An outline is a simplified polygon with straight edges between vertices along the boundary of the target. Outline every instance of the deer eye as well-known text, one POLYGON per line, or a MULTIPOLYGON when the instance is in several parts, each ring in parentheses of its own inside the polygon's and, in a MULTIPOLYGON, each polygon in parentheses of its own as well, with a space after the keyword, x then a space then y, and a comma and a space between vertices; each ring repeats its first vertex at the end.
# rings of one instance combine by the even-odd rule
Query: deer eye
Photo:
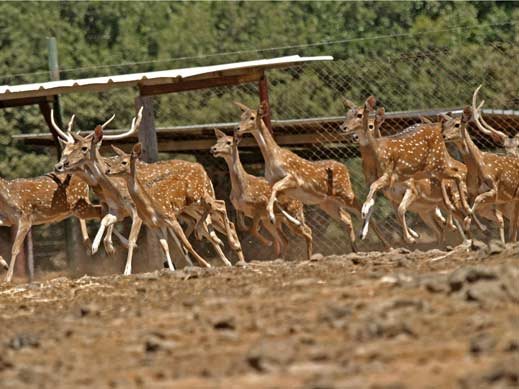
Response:
POLYGON ((127 165, 127 161, 122 161, 122 165, 127 165))
POLYGON ((229 141, 227 141, 227 145, 231 145, 231 142, 229 141))
POLYGON ((250 119, 250 121, 252 121, 256 119, 252 116, 250 119))
POLYGON ((454 127, 459 128, 460 126, 459 122, 458 124, 457 122, 454 126, 454 127))
POLYGON ((81 150, 83 153, 87 152, 88 148, 85 146, 84 145, 81 149, 81 150))
POLYGON ((369 129, 373 129, 374 127, 373 123, 372 125, 371 123, 368 127, 369 129))
POLYGON ((362 118, 362 114, 360 113, 358 113, 357 116, 357 118, 362 118))

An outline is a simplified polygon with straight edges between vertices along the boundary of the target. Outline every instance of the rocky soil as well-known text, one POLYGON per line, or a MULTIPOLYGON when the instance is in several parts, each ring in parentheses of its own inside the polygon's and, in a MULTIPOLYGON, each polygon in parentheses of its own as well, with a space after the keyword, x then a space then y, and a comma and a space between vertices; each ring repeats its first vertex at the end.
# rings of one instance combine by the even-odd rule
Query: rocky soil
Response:
POLYGON ((246 267, 200 269, 186 268, 173 273, 165 270, 134 275, 71 278, 54 274, 40 275, 39 280, 31 284, 0 285, 0 387, 5 388, 137 387, 156 388, 186 387, 259 388, 271 387, 338 388, 511 388, 519 386, 519 245, 504 247, 495 243, 489 247, 475 244, 471 250, 457 249, 451 252, 398 250, 324 257, 316 255, 312 261, 253 261, 246 267))

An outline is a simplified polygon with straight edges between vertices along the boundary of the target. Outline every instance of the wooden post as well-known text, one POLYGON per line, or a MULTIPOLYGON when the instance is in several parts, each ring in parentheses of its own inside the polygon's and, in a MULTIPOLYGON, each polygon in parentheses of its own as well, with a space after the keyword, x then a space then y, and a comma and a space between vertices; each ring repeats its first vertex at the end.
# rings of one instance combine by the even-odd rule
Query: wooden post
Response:
POLYGON ((263 119, 266 125, 272 133, 271 114, 268 92, 268 82, 264 72, 259 81, 259 93, 260 103, 264 103, 264 110, 265 110, 263 119))
POLYGON ((138 135, 139 141, 143 147, 143 152, 142 159, 146 162, 154 162, 158 160, 158 146, 156 130, 154 121, 153 100, 153 96, 138 96, 135 100, 136 112, 140 109, 141 105, 143 107, 142 120, 138 135))

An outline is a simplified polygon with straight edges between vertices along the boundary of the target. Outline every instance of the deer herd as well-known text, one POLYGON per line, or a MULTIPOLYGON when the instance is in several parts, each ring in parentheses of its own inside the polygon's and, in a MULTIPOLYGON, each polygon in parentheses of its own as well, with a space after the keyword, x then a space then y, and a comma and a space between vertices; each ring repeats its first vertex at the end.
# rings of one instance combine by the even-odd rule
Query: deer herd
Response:
MULTIPOLYGON (((482 102, 477 104, 478 87, 473 95, 472 105, 465 108, 459 118, 442 113, 435 124, 426 119, 394 135, 382 136, 380 129, 386 112, 371 95, 361 106, 345 99, 347 115, 339 130, 352 136, 359 146, 364 177, 370 191, 362 205, 353 190, 348 169, 344 164, 333 160, 310 161, 279 145, 263 120, 266 107, 255 109, 236 103, 242 112, 238 128, 230 136, 215 128, 216 143, 209 150, 214 157, 224 159, 229 170, 231 187, 230 201, 235 209, 238 230, 247 231, 263 245, 273 247, 277 256, 285 256, 288 242, 285 230, 305 239, 307 259, 312 257, 312 230, 305 221, 304 205, 315 205, 344 227, 353 251, 357 251, 356 237, 351 214, 363 222, 359 237, 365 240, 370 226, 387 249, 389 244, 372 216, 377 193, 381 191, 394 208, 406 243, 414 243, 420 235, 406 224, 407 210, 415 213, 434 233, 438 244, 444 243, 446 230, 457 231, 463 240, 470 240, 472 220, 481 231, 489 229, 479 218, 496 223, 501 241, 516 241, 519 227, 519 134, 512 138, 490 126, 481 115, 482 102), (240 140, 247 132, 255 138, 265 162, 265 176, 259 177, 249 174, 241 163, 239 149, 240 140), (505 152, 498 154, 480 150, 469 135, 468 126, 470 122, 504 148, 505 152), (452 143, 461 154, 462 162, 450 155, 446 143, 452 143), (505 220, 510 233, 505 237, 505 220), (262 229, 268 233, 269 238, 262 236, 262 229)), ((244 264, 245 260, 235 226, 229 219, 225 202, 216 198, 211 178, 201 164, 182 160, 169 160, 152 163, 141 162, 142 147, 137 143, 130 154, 113 146, 114 156, 105 157, 99 152, 102 141, 125 138, 138 132, 142 116, 142 107, 126 132, 118 135, 105 135, 104 130, 113 117, 86 136, 73 131, 74 115, 64 131, 52 121, 62 147, 61 159, 55 166, 55 172, 38 178, 7 180, 0 178, 0 226, 13 226, 15 233, 9 266, 0 256, 0 265, 8 268, 5 281, 11 281, 16 258, 32 225, 54 223, 72 216, 79 218, 84 246, 94 255, 102 242, 108 255, 115 252, 112 235, 128 250, 124 274, 131 274, 133 253, 143 223, 157 236, 168 269, 175 270, 167 238, 172 239, 186 264, 192 265, 191 257, 202 267, 212 266, 192 246, 188 237, 208 241, 224 265, 232 266, 222 248, 224 244, 216 232, 225 237, 239 264, 244 264), (90 219, 100 220, 100 228, 91 244, 85 221, 90 219), (127 239, 115 227, 115 223, 131 218, 131 230, 127 239), (99 205, 90 201, 90 190, 99 198, 99 205)))

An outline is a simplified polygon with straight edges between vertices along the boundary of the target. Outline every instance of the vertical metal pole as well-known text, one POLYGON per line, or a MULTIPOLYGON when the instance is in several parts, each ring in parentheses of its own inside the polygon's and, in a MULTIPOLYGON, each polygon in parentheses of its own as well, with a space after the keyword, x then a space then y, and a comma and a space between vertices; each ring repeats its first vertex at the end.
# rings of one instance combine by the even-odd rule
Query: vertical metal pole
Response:
POLYGON ((271 112, 270 108, 268 90, 268 82, 265 74, 263 74, 259 81, 259 93, 260 103, 263 103, 265 112, 264 113, 264 117, 263 119, 266 125, 272 133, 271 112))
MULTIPOLYGON (((78 255, 76 255, 78 247, 78 241, 77 237, 79 233, 79 227, 77 221, 73 218, 68 218, 64 223, 64 235, 66 243, 66 254, 68 262, 75 268, 78 266, 78 255)), ((57 42, 55 37, 50 37, 48 40, 48 53, 49 75, 51 81, 58 81, 60 78, 60 72, 59 67, 57 42)), ((54 112, 54 116, 56 123, 59 127, 63 128, 63 122, 59 96, 55 95, 53 104, 54 112)), ((60 156, 62 150, 58 150, 58 155, 60 156)))

